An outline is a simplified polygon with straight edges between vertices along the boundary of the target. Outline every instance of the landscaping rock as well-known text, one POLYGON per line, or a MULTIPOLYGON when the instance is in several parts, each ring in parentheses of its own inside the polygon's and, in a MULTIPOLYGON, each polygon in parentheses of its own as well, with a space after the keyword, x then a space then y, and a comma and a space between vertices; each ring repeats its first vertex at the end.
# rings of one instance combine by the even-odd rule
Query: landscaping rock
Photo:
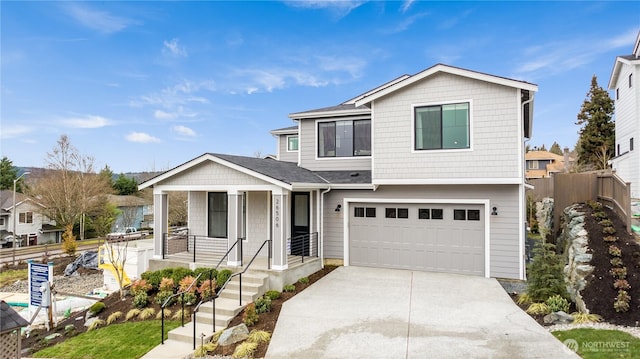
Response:
POLYGON ((547 234, 552 233, 553 227, 553 218, 554 198, 543 198, 541 202, 536 202, 536 219, 538 222, 538 226, 539 232, 542 236, 544 238, 547 234))
POLYGON ((249 332, 247 327, 244 323, 236 326, 229 328, 223 331, 218 340, 218 344, 223 346, 233 344, 244 340, 248 338, 249 332))
POLYGON ((573 316, 570 315, 562 311, 557 311, 559 312, 554 312, 545 316, 543 320, 545 324, 569 324, 573 322, 574 320, 573 316))
POLYGON ((44 338, 46 342, 47 341, 50 341, 58 337, 60 337, 63 335, 59 333, 52 333, 54 334, 49 335, 44 338))
POLYGON ((562 222, 566 224, 562 229, 562 233, 558 242, 563 244, 564 249, 564 253, 567 263, 564 269, 564 273, 567 284, 567 290, 578 311, 582 312, 589 313, 582 297, 581 292, 587 285, 587 278, 593 273, 594 268, 590 263, 593 254, 589 253, 588 242, 588 234, 584 227, 585 219, 583 212, 578 211, 578 205, 574 205, 566 208, 563 212, 564 217, 562 222))
POLYGON ((75 328, 76 327, 72 324, 68 324, 70 325, 66 325, 64 329, 66 331, 64 332, 69 332, 74 330, 75 328))
POLYGON ((99 319, 100 318, 94 317, 92 317, 85 321, 84 326, 86 327, 90 327, 92 323, 99 319))

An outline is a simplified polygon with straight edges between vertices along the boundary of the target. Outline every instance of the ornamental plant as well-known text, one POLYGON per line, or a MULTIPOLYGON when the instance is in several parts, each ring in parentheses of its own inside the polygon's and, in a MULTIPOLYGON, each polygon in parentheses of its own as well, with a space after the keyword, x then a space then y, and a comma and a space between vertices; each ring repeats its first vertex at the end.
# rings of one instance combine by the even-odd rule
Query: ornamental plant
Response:
POLYGON ((248 326, 252 326, 258 322, 259 317, 257 313, 256 312, 256 308, 254 303, 250 303, 245 309, 243 316, 243 323, 248 326))
POLYGON ((622 253, 620 248, 614 245, 610 245, 608 249, 608 253, 612 256, 617 257, 621 257, 622 253))
POLYGON ((631 298, 627 291, 623 290, 619 290, 618 295, 615 300, 614 303, 614 309, 618 312, 626 312, 629 310, 630 306, 629 304, 631 300, 631 298))
POLYGON ((601 211, 596 211, 591 215, 598 221, 600 221, 604 219, 607 219, 607 216, 605 212, 600 210, 601 211))
POLYGON ((609 243, 613 243, 617 241, 618 239, 618 237, 612 236, 606 236, 602 239, 606 242, 609 243))
POLYGON ((610 269, 610 273, 614 278, 619 279, 625 279, 627 275, 627 271, 626 267, 619 267, 615 268, 610 269))
POLYGON ((555 295, 550 297, 545 301, 546 306, 547 305, 551 312, 555 312, 562 311, 566 313, 569 309, 569 302, 564 298, 559 295, 555 295))
POLYGON ((615 289, 623 290, 627 290, 631 288, 631 287, 627 280, 623 279, 617 279, 616 281, 615 279, 614 285, 613 285, 615 289))
POLYGON ((177 297, 179 302, 183 302, 188 305, 195 304, 196 298, 195 294, 197 289, 195 285, 191 285, 196 281, 194 277, 189 275, 185 277, 180 280, 179 285, 180 292, 183 292, 183 294, 177 297))
POLYGON ((216 286, 216 282, 211 280, 206 280, 202 282, 198 288, 198 293, 200 294, 201 298, 207 298, 213 296, 214 293, 215 295, 216 286))
POLYGON ((137 279, 139 280, 134 281, 131 286, 131 291, 134 295, 134 296, 141 292, 147 293, 148 291, 152 289, 152 285, 148 284, 146 280, 142 279, 137 279))
POLYGON ((598 222, 601 226, 606 227, 611 227, 613 226, 613 222, 609 219, 604 219, 598 222))
POLYGON ((564 298, 569 298, 566 288, 563 270, 564 264, 560 256, 556 253, 554 243, 539 242, 533 250, 534 255, 533 259, 527 268, 528 284, 527 293, 533 302, 545 302, 550 296, 558 295, 564 298))
POLYGON ((604 234, 607 234, 612 235, 616 233, 616 231, 614 227, 605 227, 602 229, 602 233, 604 234))
POLYGON ((621 267, 623 266, 623 262, 621 258, 619 257, 615 257, 610 260, 610 264, 614 267, 621 267))

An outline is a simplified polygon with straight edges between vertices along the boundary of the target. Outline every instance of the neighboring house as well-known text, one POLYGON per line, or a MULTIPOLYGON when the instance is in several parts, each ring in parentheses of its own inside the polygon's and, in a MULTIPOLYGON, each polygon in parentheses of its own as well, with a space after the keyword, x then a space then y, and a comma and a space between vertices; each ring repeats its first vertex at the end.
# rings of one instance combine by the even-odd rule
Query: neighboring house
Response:
POLYGON ((526 179, 530 179, 547 178, 556 173, 563 173, 568 172, 569 167, 573 164, 573 159, 568 154, 568 149, 565 149, 565 155, 559 155, 546 151, 536 150, 528 151, 525 155, 526 167, 526 171, 525 175, 526 179))
POLYGON ((640 31, 634 44, 632 55, 617 56, 613 69, 608 88, 614 91, 615 111, 615 130, 616 146, 615 151, 616 155, 611 162, 613 168, 624 181, 631 183, 631 198, 640 198, 640 152, 637 147, 640 140, 640 31))
POLYGON ((15 233, 19 239, 19 246, 32 245, 47 243, 60 243, 62 230, 56 226, 55 221, 42 214, 44 206, 25 195, 21 193, 16 193, 16 202, 15 209, 18 217, 14 217, 13 191, 7 190, 0 191, 0 243, 5 247, 12 245, 13 238, 15 233), (16 226, 14 230, 14 221, 16 226))
POLYGON ((120 212, 113 225, 112 226, 112 231, 116 232, 125 228, 126 227, 134 227, 138 229, 142 227, 145 223, 145 219, 149 220, 148 216, 152 209, 152 204, 140 197, 129 195, 107 195, 107 201, 117 207, 120 212))
MULTIPOLYGON (((287 271, 292 256, 308 255, 341 260, 347 265, 408 269, 521 279, 525 277, 524 251, 525 233, 525 140, 531 136, 534 93, 539 89, 535 84, 439 64, 411 76, 405 75, 336 106, 289 114, 298 126, 271 131, 278 141, 277 159, 206 153, 140 184, 140 189, 154 187, 155 258, 162 258, 167 248, 162 239, 167 231, 167 192, 187 190, 189 207, 188 226, 190 234, 223 239, 229 248, 239 237, 243 238, 245 256, 256 252, 265 239, 272 239, 272 271, 287 271), (300 237, 315 239, 300 249, 300 237)), ((233 250, 227 264, 238 264, 239 251, 233 250)))

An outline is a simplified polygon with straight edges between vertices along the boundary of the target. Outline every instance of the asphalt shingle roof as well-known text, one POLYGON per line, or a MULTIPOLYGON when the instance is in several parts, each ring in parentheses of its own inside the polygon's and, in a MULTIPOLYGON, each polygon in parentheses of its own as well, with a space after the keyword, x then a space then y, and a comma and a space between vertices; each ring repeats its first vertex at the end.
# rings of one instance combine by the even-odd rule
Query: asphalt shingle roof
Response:
POLYGON ((0 301, 0 332, 2 333, 23 327, 29 325, 29 322, 21 316, 4 301, 0 301))

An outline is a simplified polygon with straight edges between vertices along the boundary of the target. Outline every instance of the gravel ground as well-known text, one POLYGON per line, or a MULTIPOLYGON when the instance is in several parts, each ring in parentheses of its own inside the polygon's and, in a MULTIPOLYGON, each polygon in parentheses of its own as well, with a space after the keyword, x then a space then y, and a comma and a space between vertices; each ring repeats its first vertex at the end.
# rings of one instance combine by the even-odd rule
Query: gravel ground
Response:
MULTIPOLYGON (((90 274, 67 276, 69 277, 61 276, 54 276, 54 280, 53 282, 57 291, 80 295, 85 295, 93 291, 94 289, 103 287, 103 275, 101 271, 97 271, 94 273, 90 274)), ((28 280, 22 280, 0 288, 0 292, 28 293, 28 280)))
POLYGON ((615 325, 607 323, 582 323, 580 324, 560 324, 547 327, 550 332, 568 330, 580 328, 591 328, 595 329, 616 330, 623 331, 628 333, 640 339, 640 327, 631 327, 615 325))

